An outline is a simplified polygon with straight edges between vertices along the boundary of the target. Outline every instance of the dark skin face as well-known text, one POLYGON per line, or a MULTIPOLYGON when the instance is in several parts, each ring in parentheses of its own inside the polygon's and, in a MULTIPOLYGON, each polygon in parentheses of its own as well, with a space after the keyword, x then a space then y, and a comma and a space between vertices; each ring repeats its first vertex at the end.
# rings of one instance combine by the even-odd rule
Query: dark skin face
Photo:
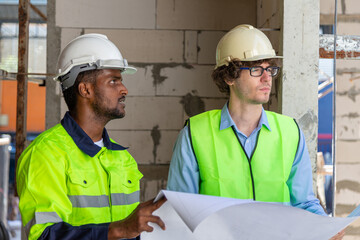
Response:
POLYGON ((78 88, 77 104, 75 110, 70 113, 73 118, 94 142, 99 141, 102 137, 102 133, 105 126, 111 119, 121 118, 125 116, 125 97, 129 92, 122 82, 122 78, 120 70, 112 69, 103 69, 98 75, 95 82, 83 82, 79 83, 78 88))
POLYGON ((122 118, 125 116, 125 97, 128 93, 127 89, 122 82, 122 78, 121 74, 119 70, 115 70, 105 69, 97 78, 93 89, 94 93, 94 97, 91 102, 91 106, 95 114, 96 118, 103 121, 103 122, 107 122, 113 119, 122 118))

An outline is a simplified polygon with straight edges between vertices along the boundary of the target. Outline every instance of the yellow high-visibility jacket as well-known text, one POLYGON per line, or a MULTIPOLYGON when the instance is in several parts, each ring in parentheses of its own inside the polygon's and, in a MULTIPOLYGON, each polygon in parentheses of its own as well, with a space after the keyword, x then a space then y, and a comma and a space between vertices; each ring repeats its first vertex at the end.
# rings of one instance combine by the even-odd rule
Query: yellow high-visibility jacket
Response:
POLYGON ((20 200, 19 206, 24 227, 29 239, 38 239, 47 227, 62 222, 75 226, 94 224, 108 223, 126 218, 139 204, 139 181, 143 175, 138 171, 136 162, 126 149, 110 140, 105 129, 103 134, 104 146, 101 148, 94 143, 67 113, 61 123, 38 136, 23 153, 18 162, 16 177, 17 177, 17 188, 20 200))

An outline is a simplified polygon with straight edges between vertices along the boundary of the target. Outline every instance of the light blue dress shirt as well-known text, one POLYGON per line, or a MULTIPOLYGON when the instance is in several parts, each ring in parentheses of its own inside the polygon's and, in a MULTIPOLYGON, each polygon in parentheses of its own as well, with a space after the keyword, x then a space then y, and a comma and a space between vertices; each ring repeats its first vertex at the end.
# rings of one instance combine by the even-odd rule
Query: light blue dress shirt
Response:
MULTIPOLYGON (((290 191, 290 201, 292 206, 304 209, 313 213, 321 215, 326 215, 318 200, 315 196, 313 192, 311 163, 304 136, 300 129, 300 136, 299 145, 287 184, 290 191)), ((188 126, 185 126, 181 131, 175 144, 171 161, 170 166, 167 187, 168 190, 193 193, 199 193, 200 178, 198 165, 192 149, 188 131, 188 126)), ((259 131, 263 127, 265 127, 271 131, 267 118, 266 113, 263 108, 259 123, 249 137, 238 130, 228 111, 227 103, 225 104, 221 111, 221 117, 220 130, 222 130, 234 126, 237 134, 244 148, 247 155, 251 156, 254 149, 259 131)))

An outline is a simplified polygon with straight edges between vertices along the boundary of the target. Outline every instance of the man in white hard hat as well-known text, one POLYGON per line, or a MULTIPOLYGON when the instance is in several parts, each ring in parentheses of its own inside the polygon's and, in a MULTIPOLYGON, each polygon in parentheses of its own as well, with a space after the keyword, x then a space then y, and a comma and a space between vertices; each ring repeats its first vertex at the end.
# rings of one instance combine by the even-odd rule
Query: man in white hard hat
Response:
POLYGON ((105 126, 110 120, 125 117, 125 98, 128 92, 122 81, 122 75, 135 73, 136 69, 129 66, 116 46, 103 35, 97 34, 86 34, 71 41, 60 54, 57 67, 58 71, 56 79, 60 82, 65 101, 69 109, 59 124, 39 135, 23 153, 19 160, 17 168, 17 188, 20 199, 19 205, 26 234, 29 239, 138 239, 141 231, 153 231, 148 222, 157 223, 163 230, 166 226, 159 217, 152 215, 152 212, 161 206, 165 198, 155 203, 151 200, 147 202, 139 204, 139 181, 142 176, 138 169, 135 161, 126 149, 109 138, 105 126))
MULTIPOLYGON (((268 202, 277 202, 296 207, 321 215, 326 215, 312 189, 312 172, 310 160, 304 136, 295 120, 289 117, 264 110, 262 104, 269 102, 273 78, 277 76, 280 70, 279 63, 280 56, 276 56, 275 52, 269 40, 264 33, 250 25, 239 25, 224 35, 217 45, 216 54, 216 66, 211 76, 221 92, 226 93, 229 97, 228 101, 221 110, 213 110, 194 116, 189 119, 179 135, 175 145, 170 167, 167 187, 169 190, 244 199, 249 199, 268 202)), ((337 236, 341 239, 343 232, 337 236)))

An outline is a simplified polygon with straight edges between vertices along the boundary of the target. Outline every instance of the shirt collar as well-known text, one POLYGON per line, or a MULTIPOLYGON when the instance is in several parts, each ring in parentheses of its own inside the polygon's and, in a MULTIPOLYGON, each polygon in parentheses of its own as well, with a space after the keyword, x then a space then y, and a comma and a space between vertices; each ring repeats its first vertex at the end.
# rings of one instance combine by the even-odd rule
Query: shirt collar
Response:
MULTIPOLYGON (((61 121, 61 123, 64 128, 70 136, 71 136, 78 148, 91 157, 94 157, 101 149, 101 147, 97 146, 92 140, 83 130, 70 115, 67 111, 64 117, 61 121)), ((107 149, 114 150, 123 150, 128 149, 111 141, 105 128, 104 128, 102 136, 104 145, 107 149)))
MULTIPOLYGON (((224 106, 221 111, 221 115, 220 130, 221 130, 234 126, 237 131, 239 132, 229 112, 228 107, 228 101, 224 106)), ((271 129, 269 125, 266 113, 263 107, 260 120, 258 125, 256 129, 258 130, 259 129, 263 126, 265 126, 270 132, 271 130, 271 129)))

